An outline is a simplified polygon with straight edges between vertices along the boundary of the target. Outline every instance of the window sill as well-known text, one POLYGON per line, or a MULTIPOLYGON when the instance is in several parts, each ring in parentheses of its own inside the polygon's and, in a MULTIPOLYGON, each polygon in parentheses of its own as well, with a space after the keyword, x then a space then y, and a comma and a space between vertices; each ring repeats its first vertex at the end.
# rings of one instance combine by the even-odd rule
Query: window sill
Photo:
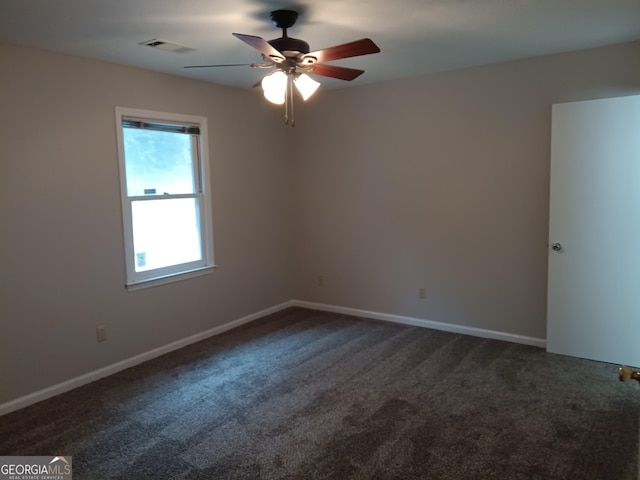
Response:
POLYGON ((217 267, 214 265, 188 271, 169 275, 162 277, 151 279, 125 285, 128 291, 135 291, 143 289, 150 288, 180 281, 205 275, 212 273, 217 267))

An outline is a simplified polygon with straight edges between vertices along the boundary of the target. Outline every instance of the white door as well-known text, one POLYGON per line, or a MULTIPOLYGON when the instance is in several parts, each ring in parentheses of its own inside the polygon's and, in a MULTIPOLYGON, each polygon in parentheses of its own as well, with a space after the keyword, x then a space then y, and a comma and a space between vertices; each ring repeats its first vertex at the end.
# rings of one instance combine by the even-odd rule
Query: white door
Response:
POLYGON ((549 352, 614 363, 640 366, 640 96, 617 98, 553 105, 551 167, 548 290, 547 347, 549 352))

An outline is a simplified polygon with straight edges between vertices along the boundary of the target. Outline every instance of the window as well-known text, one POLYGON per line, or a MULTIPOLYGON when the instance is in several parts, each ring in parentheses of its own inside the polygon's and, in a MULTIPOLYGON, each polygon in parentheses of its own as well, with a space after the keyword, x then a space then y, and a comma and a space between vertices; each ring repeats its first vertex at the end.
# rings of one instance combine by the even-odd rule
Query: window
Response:
POLYGON ((127 283, 129 289, 162 283, 204 273, 213 267, 213 250, 210 208, 210 190, 208 182, 207 118, 116 107, 117 137, 119 150, 122 208, 123 212, 127 283))

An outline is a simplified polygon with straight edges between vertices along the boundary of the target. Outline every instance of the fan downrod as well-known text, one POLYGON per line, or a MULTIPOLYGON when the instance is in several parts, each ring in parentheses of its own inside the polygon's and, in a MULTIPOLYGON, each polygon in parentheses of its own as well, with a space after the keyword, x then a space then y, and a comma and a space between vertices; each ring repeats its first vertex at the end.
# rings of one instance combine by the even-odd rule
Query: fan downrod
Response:
POLYGON ((269 13, 273 22, 277 27, 282 29, 282 37, 268 41, 269 44, 288 57, 292 55, 283 52, 293 52, 293 56, 300 53, 305 54, 309 53, 310 49, 308 43, 300 39, 292 38, 287 35, 287 28, 288 28, 294 25, 299 15, 298 12, 291 10, 276 10, 269 13))

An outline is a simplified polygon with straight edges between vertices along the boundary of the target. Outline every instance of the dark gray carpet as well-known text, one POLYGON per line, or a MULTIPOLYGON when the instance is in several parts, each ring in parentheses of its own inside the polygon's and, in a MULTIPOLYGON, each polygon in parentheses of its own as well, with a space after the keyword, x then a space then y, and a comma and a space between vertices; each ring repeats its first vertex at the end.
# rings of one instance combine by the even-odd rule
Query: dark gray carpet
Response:
POLYGON ((73 455, 74 479, 363 479, 636 480, 640 385, 619 383, 615 365, 557 356, 533 347, 296 308, 292 308, 0 418, 0 455, 73 455))

